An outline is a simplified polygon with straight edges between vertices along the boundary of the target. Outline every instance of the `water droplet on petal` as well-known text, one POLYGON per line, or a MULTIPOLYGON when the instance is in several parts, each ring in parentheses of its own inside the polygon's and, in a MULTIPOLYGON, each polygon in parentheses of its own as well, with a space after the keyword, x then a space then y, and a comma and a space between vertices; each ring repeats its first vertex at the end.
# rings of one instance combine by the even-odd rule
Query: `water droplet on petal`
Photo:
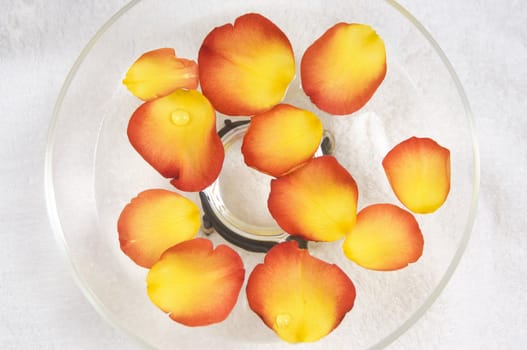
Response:
POLYGON ((178 109, 171 113, 171 119, 172 123, 178 126, 182 126, 186 125, 190 121, 190 117, 189 113, 183 110, 178 109))
POLYGON ((291 316, 288 314, 278 314, 275 319, 277 327, 280 328, 285 328, 289 326, 291 320, 291 316))

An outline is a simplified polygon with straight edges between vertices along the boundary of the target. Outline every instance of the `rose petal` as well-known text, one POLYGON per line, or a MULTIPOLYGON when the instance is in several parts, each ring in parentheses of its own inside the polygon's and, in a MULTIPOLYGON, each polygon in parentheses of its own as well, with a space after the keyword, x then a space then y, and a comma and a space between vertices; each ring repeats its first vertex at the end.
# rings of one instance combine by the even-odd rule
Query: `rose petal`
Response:
POLYGON ((450 151, 431 139, 412 137, 395 146, 385 157, 382 164, 393 191, 404 206, 416 213, 430 213, 442 206, 448 195, 450 188, 450 151))
POLYGON ((422 254, 424 241, 418 223, 412 214, 394 205, 388 204, 376 204, 365 208, 358 213, 356 225, 347 236, 343 244, 344 253, 352 261, 368 269, 389 271, 404 268, 410 263, 416 262, 422 254))
POLYGON ((351 175, 331 156, 322 156, 311 160, 301 167, 286 175, 271 181, 271 190, 268 201, 268 207, 272 216, 283 230, 290 234, 299 236, 309 240, 320 241, 334 241, 339 239, 349 232, 355 223, 358 194, 358 190, 355 182, 351 175))
POLYGON ((235 305, 244 280, 245 273, 240 256, 232 249, 225 245, 219 245, 213 250, 212 244, 208 239, 199 238, 181 243, 167 250, 162 256, 160 260, 153 265, 147 276, 147 288, 148 296, 154 304, 169 315, 171 319, 188 326, 202 326, 220 322, 226 319, 235 305))
POLYGON ((196 89, 198 85, 198 68, 196 62, 191 60, 176 57, 174 49, 168 48, 163 48, 151 51, 145 53, 134 62, 127 72, 125 77, 123 83, 131 93, 142 100, 149 101, 169 94, 179 88, 196 89))
POLYGON ((199 191, 210 185, 218 176, 224 160, 224 150, 222 142, 216 132, 215 113, 208 100, 199 91, 179 89, 169 95, 141 105, 133 114, 128 125, 128 136, 132 145, 146 161, 165 177, 174 178, 171 183, 180 190, 187 191, 199 191))
POLYGON ((201 87, 203 92, 219 112, 229 115, 252 115, 269 109, 281 101, 291 80, 295 74, 295 63, 291 44, 283 32, 273 23, 262 15, 250 13, 237 18, 234 24, 227 24, 216 28, 207 35, 199 51, 198 61, 201 87))
POLYGON ((316 151, 321 141, 323 132, 323 125, 316 115, 311 112, 285 104, 280 104, 266 112, 253 116, 247 132, 243 140, 242 151, 246 165, 275 177, 282 175, 311 158, 316 151))
POLYGON ((299 249, 296 242, 290 241, 275 246, 267 254, 263 264, 257 265, 249 277, 246 289, 249 306, 280 338, 291 343, 302 342, 313 342, 327 335, 340 324, 346 313, 352 309, 356 294, 354 285, 344 272, 336 265, 327 263, 311 256, 307 250, 299 249))
POLYGON ((361 24, 338 23, 329 29, 306 50, 301 62, 301 71, 302 85, 305 92, 318 108, 331 114, 342 115, 353 113, 362 107, 367 103, 383 80, 386 74, 386 54, 383 41, 370 26, 361 24))
POLYGON ((142 192, 123 208, 118 221, 118 230, 121 249, 127 255, 138 265, 149 268, 155 263, 166 249, 180 242, 191 239, 197 234, 200 226, 200 212, 198 207, 190 200, 176 193, 160 189, 153 189, 142 192))

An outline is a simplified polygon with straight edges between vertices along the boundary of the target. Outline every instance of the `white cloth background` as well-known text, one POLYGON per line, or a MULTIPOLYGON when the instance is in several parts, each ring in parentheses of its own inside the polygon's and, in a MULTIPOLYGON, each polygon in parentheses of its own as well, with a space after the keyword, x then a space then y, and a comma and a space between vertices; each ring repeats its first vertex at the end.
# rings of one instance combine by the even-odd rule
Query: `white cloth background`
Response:
MULTIPOLYGON (((445 51, 458 73, 473 108, 481 153, 481 190, 478 215, 469 245, 457 271, 439 299, 414 327, 391 345, 389 349, 526 349, 527 345, 527 208, 526 182, 527 172, 527 2, 520 0, 400 0, 402 4, 424 24, 445 51)), ((22 0, 18 1, 0 0, 0 190, 0 349, 139 349, 130 338, 106 323, 85 299, 75 284, 49 226, 44 200, 43 169, 47 130, 55 100, 67 73, 80 51, 102 23, 125 4, 125 0, 22 0)))

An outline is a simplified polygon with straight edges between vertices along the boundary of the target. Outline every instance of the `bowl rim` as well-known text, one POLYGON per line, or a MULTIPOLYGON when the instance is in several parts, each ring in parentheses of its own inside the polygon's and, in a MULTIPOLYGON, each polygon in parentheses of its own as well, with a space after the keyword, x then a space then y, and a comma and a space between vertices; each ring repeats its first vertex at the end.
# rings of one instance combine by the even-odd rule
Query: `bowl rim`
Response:
MULTIPOLYGON (((81 275, 74 263, 66 241, 59 217, 55 194, 55 190, 53 178, 53 153, 55 146, 55 138, 60 111, 67 92, 79 68, 90 51, 102 35, 119 19, 143 0, 130 0, 104 23, 91 38, 82 50, 68 73, 56 100, 53 110, 47 136, 47 144, 45 152, 44 177, 45 198, 49 222, 62 255, 65 260, 71 275, 86 298, 105 321, 146 348, 154 348, 147 341, 126 327, 122 322, 115 320, 112 314, 101 301, 81 275)), ((421 306, 416 309, 401 325, 371 347, 371 349, 381 349, 392 343, 414 325, 425 313, 437 299, 451 278, 459 263, 468 244, 473 228, 477 210, 480 182, 480 165, 479 150, 475 128, 474 117, 468 99, 458 76, 446 55, 426 28, 404 7, 394 0, 380 0, 391 6, 415 26, 433 48, 447 70, 455 86, 464 108, 472 143, 472 160, 474 165, 472 171, 473 180, 469 212, 459 244, 445 272, 434 289, 421 306)))

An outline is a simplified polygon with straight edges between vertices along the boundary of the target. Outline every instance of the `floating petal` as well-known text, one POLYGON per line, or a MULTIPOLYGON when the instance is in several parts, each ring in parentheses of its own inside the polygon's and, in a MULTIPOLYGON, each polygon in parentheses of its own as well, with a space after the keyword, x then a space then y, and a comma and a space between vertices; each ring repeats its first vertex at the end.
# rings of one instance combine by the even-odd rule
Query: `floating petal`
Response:
POLYGON ((216 131, 215 112, 208 100, 199 91, 179 89, 169 95, 141 105, 133 114, 128 124, 128 136, 131 143, 141 156, 163 176, 169 178, 174 178, 171 183, 177 188, 184 191, 199 191, 210 185, 219 175, 224 159, 224 149, 221 140, 216 131))
POLYGON ((276 220, 280 227, 290 234, 299 236, 308 240, 321 241, 334 241, 339 239, 349 232, 355 223, 358 194, 357 186, 352 176, 331 156, 324 156, 312 159, 302 166, 287 175, 271 181, 271 190, 268 201, 268 207, 272 216, 276 220))
POLYGON ((395 146, 385 157, 382 164, 392 189, 402 204, 415 213, 432 213, 444 204, 450 190, 450 151, 431 139, 412 137, 395 146))
POLYGON ((386 74, 386 53, 383 41, 369 25, 360 24, 338 23, 329 29, 306 50, 301 62, 301 71, 302 85, 305 92, 319 109, 335 115, 343 115, 353 113, 365 105, 373 95, 383 80, 386 74))
POLYGON ((145 101, 149 101, 169 94, 179 88, 196 89, 198 85, 198 71, 197 62, 190 60, 176 57, 174 49, 168 48, 163 48, 147 52, 137 59, 129 69, 123 81, 128 90, 137 97, 145 101))
POLYGON ((336 265, 327 263, 311 256, 307 250, 299 249, 296 242, 290 241, 275 246, 267 254, 263 264, 257 265, 249 277, 246 290, 250 308, 282 339, 291 343, 316 341, 328 334, 340 324, 346 313, 352 309, 356 294, 355 288, 352 282, 342 270, 336 265))
POLYGON ((198 62, 201 87, 203 92, 219 112, 229 115, 245 115, 249 116, 269 109, 280 102, 283 98, 288 86, 295 74, 295 63, 291 44, 283 32, 272 22, 261 15, 250 13, 237 18, 234 24, 226 24, 211 31, 206 37, 199 51, 198 62))
POLYGON ((424 242, 422 234, 418 224, 413 215, 405 210, 391 204, 376 204, 365 208, 358 213, 356 225, 347 236, 343 244, 344 253, 349 259, 362 266, 369 269, 386 271, 404 268, 409 264, 417 261, 422 254, 424 242))
POLYGON ((245 272, 241 258, 234 250, 225 245, 220 245, 213 249, 212 244, 208 239, 199 238, 181 243, 167 250, 158 262, 153 265, 147 276, 147 288, 148 296, 154 304, 169 315, 171 319, 188 326, 204 326, 220 322, 226 319, 235 305, 244 280, 245 272))
POLYGON ((120 245, 123 252, 139 265, 148 268, 152 266, 160 257, 163 252, 170 247, 181 242, 194 238, 200 228, 200 212, 198 207, 190 200, 174 192, 160 189, 153 189, 142 192, 123 208, 118 221, 118 229, 120 245))
POLYGON ((319 118, 311 112, 285 104, 280 104, 267 111, 252 117, 250 125, 243 141, 242 152, 247 165, 272 176, 278 177, 288 172, 297 166, 312 158, 320 144, 323 132, 323 125, 319 118))

